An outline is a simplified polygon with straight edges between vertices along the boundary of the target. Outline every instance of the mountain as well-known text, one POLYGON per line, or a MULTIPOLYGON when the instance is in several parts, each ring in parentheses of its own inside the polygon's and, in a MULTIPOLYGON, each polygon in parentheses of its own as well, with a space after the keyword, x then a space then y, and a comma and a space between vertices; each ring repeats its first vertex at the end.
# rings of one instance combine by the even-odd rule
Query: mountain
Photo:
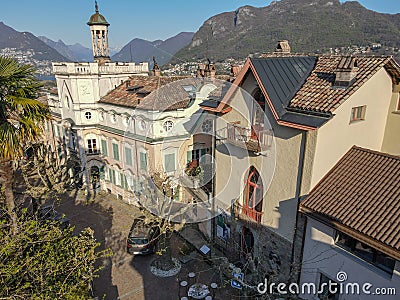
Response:
POLYGON ((93 54, 91 49, 85 47, 78 43, 77 43, 73 45, 66 45, 61 39, 56 42, 44 36, 38 36, 38 38, 51 47, 67 58, 72 61, 89 61, 93 60, 93 54))
POLYGON ((146 61, 148 62, 152 62, 152 58, 154 55, 158 64, 162 65, 168 62, 175 54, 178 51, 189 44, 193 37, 194 33, 190 32, 181 32, 175 36, 168 39, 164 41, 163 40, 149 41, 137 38, 136 38, 131 41, 126 45, 116 54, 112 58, 113 61, 129 61, 142 62, 146 61))
POLYGON ((0 45, 1 53, 8 54, 12 56, 22 55, 37 61, 69 61, 68 59, 49 46, 31 33, 27 32, 19 32, 1 22, 0 23, 0 45))
POLYGON ((242 7, 233 12, 227 12, 214 16, 207 20, 195 34, 190 44, 178 52, 172 62, 197 60, 208 57, 216 61, 228 58, 246 58, 250 53, 267 52, 273 51, 278 40, 285 39, 289 40, 293 52, 316 52, 338 47, 354 45, 367 45, 373 43, 380 43, 385 46, 398 48, 400 44, 400 14, 393 15, 380 13, 367 9, 355 1, 342 3, 338 0, 282 0, 272 2, 269 6, 258 8, 247 6, 242 7))

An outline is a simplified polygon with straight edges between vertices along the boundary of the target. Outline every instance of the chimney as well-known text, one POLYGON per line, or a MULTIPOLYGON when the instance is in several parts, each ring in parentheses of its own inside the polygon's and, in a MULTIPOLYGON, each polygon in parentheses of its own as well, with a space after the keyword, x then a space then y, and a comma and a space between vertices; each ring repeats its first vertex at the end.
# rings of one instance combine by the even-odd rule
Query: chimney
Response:
POLYGON ((198 68, 196 73, 196 77, 201 78, 199 77, 204 77, 205 75, 205 64, 201 63, 199 63, 198 66, 198 68))
POLYGON ((351 85, 356 79, 357 74, 359 69, 358 66, 358 62, 356 57, 347 56, 343 56, 340 60, 335 70, 335 78, 334 87, 345 88, 351 85))
POLYGON ((235 65, 231 65, 230 76, 230 81, 233 82, 236 78, 243 66, 235 65))
POLYGON ((279 43, 278 44, 275 50, 275 53, 289 54, 291 52, 291 48, 289 44, 288 40, 281 40, 277 42, 279 43))
POLYGON ((206 59, 208 60, 207 64, 200 63, 198 64, 198 68, 196 73, 196 77, 200 78, 202 77, 211 78, 215 78, 216 72, 216 70, 214 64, 209 60, 211 59, 206 59))

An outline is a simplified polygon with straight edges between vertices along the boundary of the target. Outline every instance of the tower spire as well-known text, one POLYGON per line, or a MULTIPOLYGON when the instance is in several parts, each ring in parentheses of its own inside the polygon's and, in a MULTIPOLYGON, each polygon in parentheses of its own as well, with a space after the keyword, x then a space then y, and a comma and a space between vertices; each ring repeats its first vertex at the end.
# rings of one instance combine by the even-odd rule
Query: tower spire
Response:
POLYGON ((98 13, 99 13, 98 5, 97 0, 95 0, 95 12, 98 13))

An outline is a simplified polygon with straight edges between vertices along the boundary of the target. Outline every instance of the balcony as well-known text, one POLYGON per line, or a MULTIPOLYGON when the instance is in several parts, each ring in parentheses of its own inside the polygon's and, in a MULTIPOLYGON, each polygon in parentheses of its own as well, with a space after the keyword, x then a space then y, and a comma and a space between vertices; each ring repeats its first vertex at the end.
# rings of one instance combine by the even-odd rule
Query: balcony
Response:
POLYGON ((255 126, 251 127, 245 127, 241 126, 232 123, 227 125, 226 130, 226 141, 232 144, 256 153, 261 152, 267 150, 271 147, 273 135, 271 130, 257 130, 255 126))
POLYGON ((235 217, 251 225, 260 224, 261 224, 261 220, 262 218, 263 212, 258 211, 254 208, 247 207, 240 204, 238 199, 233 205, 233 210, 235 217))

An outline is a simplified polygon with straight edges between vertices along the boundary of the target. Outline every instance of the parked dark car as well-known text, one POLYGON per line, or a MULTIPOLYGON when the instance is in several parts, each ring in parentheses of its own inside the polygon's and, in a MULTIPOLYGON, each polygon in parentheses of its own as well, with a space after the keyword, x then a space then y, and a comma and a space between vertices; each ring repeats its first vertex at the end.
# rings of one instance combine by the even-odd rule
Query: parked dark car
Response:
POLYGON ((43 221, 54 221, 58 222, 61 229, 65 229, 69 227, 70 225, 70 220, 66 217, 54 209, 53 205, 49 204, 45 205, 43 205, 39 207, 38 212, 38 218, 43 221))
POLYGON ((134 255, 144 255, 148 254, 155 253, 157 249, 157 245, 159 238, 160 234, 160 230, 159 226, 155 223, 145 223, 144 218, 138 218, 134 220, 129 233, 127 240, 127 252, 134 255))

